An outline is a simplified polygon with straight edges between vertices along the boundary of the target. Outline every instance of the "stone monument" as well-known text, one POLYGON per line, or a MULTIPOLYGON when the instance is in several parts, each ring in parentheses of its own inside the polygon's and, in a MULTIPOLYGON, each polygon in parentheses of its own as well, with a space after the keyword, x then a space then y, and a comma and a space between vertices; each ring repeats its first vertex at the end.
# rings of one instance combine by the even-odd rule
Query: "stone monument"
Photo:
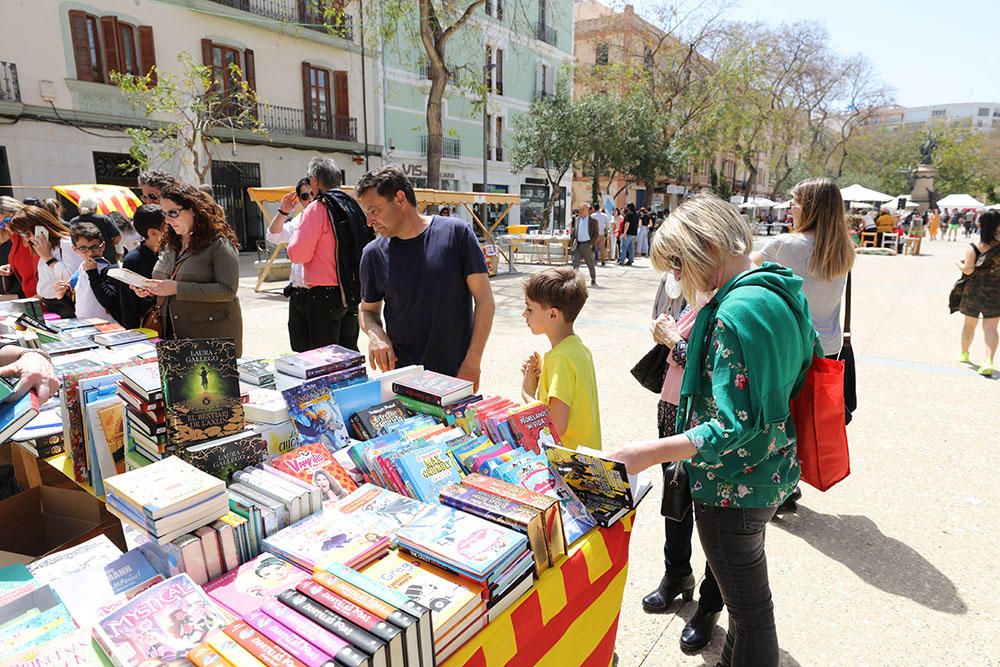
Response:
POLYGON ((920 148, 921 154, 921 161, 909 174, 911 200, 918 205, 918 213, 922 215, 929 207, 932 194, 936 169, 933 163, 933 152, 936 146, 936 141, 929 135, 920 148))

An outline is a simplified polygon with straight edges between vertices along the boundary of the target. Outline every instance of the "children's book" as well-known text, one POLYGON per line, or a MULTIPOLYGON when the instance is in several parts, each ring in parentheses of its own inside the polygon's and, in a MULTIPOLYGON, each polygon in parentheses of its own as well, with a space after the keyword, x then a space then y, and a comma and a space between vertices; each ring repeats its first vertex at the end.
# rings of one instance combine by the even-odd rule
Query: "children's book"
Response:
POLYGON ((311 571, 328 562, 339 562, 351 565, 358 565, 369 562, 386 551, 390 540, 384 535, 370 532, 349 517, 334 511, 325 510, 321 513, 312 515, 267 537, 262 543, 264 549, 281 556, 307 570, 311 571))
POLYGON ((90 627, 106 614, 153 585, 161 582, 165 579, 154 569, 142 553, 137 550, 128 552, 103 567, 93 568, 63 577, 52 584, 53 589, 58 593, 78 627, 90 627))
POLYGON ((302 446, 272 459, 272 465, 279 470, 286 472, 315 486, 321 490, 323 504, 326 505, 346 496, 358 487, 325 446, 316 443, 302 446))
POLYGON ((393 383, 393 389, 396 393, 413 398, 420 401, 443 407, 469 396, 473 394, 473 383, 469 381, 426 370, 422 372, 402 378, 393 383))
POLYGON ((409 411, 397 400, 393 399, 359 411, 349 418, 356 437, 360 440, 368 440, 385 434, 389 425, 399 422, 410 416, 409 411))
POLYGON ((358 489, 336 504, 335 510, 349 517, 352 523, 365 525, 370 529, 391 536, 396 534, 398 530, 412 522, 431 509, 432 505, 399 494, 373 484, 363 484, 358 489))
POLYGON ((245 419, 249 422, 276 424, 289 420, 289 414, 281 393, 274 389, 258 387, 251 387, 248 393, 247 400, 244 404, 245 419))
POLYGON ((37 416, 41 407, 41 403, 34 392, 30 392, 16 401, 8 401, 0 404, 0 442, 5 442, 10 439, 12 435, 19 431, 37 416))
POLYGON ((95 637, 116 666, 171 664, 184 661, 189 650, 202 641, 213 630, 226 626, 229 621, 226 614, 184 573, 153 586, 98 621, 94 629, 95 637))
POLYGON ((23 564, 18 563, 0 569, 0 607, 37 588, 41 585, 33 577, 27 567, 23 564))
POLYGON ((431 610, 435 637, 438 642, 455 628, 456 624, 477 608, 485 611, 484 591, 483 586, 402 553, 392 552, 364 570, 363 574, 405 595, 413 601, 431 610))
POLYGON ((245 429, 244 416, 240 396, 236 359, 235 343, 230 339, 177 339, 157 343, 158 361, 163 388, 166 417, 171 443, 179 445, 188 445, 237 433, 245 429))
POLYGON ((225 482, 199 470, 190 464, 176 457, 172 456, 147 466, 105 480, 109 495, 145 514, 150 519, 155 520, 213 498, 225 494, 225 482))
POLYGON ((265 442, 270 460, 276 457, 296 449, 299 445, 298 433, 289 419, 277 424, 255 423, 248 423, 249 427, 260 435, 265 442))
POLYGON ((266 445, 261 437, 251 429, 231 435, 213 439, 193 445, 179 451, 177 455, 204 472, 228 482, 235 472, 249 466, 257 465, 266 459, 267 455, 266 445))
POLYGON ((297 377, 309 379, 332 373, 337 371, 354 367, 364 367, 364 355, 357 351, 348 349, 338 345, 331 345, 282 357, 275 360, 275 370, 297 377))
POLYGON ((19 653, 3 663, 5 667, 89 667, 110 664, 107 659, 93 641, 89 629, 76 629, 57 638, 19 653))
POLYGON ((576 493, 599 524, 606 527, 614 523, 637 506, 651 488, 651 483, 644 477, 629 474, 623 463, 605 458, 601 452, 583 447, 573 450, 557 446, 549 446, 544 449, 548 459, 557 472, 576 493))
POLYGON ((540 452, 540 445, 554 445, 559 444, 559 436, 549 416, 547 406, 541 403, 537 402, 523 407, 510 410, 508 420, 509 427, 518 445, 532 452, 540 452))
POLYGON ((0 609, 0 662, 75 631, 76 627, 68 611, 50 586, 43 586, 17 598, 0 609))
POLYGON ((121 373, 123 382, 144 399, 151 401, 162 400, 163 392, 159 368, 157 362, 149 362, 122 369, 121 373))
POLYGON ((448 454, 446 446, 433 444, 412 450, 399 456, 395 464, 414 497, 426 503, 438 504, 439 502, 439 489, 450 482, 459 482, 461 478, 454 462, 448 454))
POLYGON ((242 618, 248 613, 259 608, 266 602, 276 597, 281 591, 293 588, 298 583, 309 578, 309 573, 297 567, 290 562, 267 552, 212 581, 204 587, 209 596, 237 617, 242 618))
POLYGON ((303 445, 316 443, 322 445, 332 452, 347 446, 351 441, 344 417, 332 392, 338 386, 325 377, 321 377, 282 392, 292 421, 299 434, 299 440, 303 445))
POLYGON ((512 554, 527 551, 527 538, 517 532, 447 506, 437 505, 397 532, 397 540, 401 548, 417 555, 429 555, 444 564, 451 564, 478 581, 486 581, 512 554))

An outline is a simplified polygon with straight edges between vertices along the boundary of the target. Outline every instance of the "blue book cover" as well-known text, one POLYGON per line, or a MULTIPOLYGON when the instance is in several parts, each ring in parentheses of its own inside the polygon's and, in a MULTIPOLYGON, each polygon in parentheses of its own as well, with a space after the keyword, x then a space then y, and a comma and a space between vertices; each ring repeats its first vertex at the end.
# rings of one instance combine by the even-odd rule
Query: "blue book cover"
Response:
POLYGON ((399 456, 396 462, 397 469, 402 477, 408 481, 417 499, 427 503, 438 504, 440 488, 450 482, 460 483, 461 479, 452 459, 448 454, 446 446, 438 444, 431 444, 407 452, 399 456))
POLYGON ((68 611, 50 586, 43 586, 20 597, 4 606, 0 611, 0 661, 21 653, 26 650, 46 643, 63 635, 75 631, 76 627, 68 611))
POLYGON ((322 444, 329 452, 334 452, 350 445, 350 436, 347 426, 347 422, 333 392, 339 387, 330 378, 323 376, 283 391, 282 394, 287 406, 291 420, 299 436, 300 444, 322 444))
POLYGON ((349 420, 355 413, 373 406, 381 401, 381 382, 376 379, 366 380, 362 379, 359 383, 341 387, 333 390, 333 396, 337 403, 345 420, 349 420))

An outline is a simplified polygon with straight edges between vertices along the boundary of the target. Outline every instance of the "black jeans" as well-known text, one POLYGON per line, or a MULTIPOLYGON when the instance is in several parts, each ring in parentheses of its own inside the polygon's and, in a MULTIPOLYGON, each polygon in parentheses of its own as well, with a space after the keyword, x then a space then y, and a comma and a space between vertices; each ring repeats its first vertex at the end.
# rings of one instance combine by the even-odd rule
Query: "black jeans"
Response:
POLYGON ((775 508, 725 508, 705 505, 695 502, 694 512, 700 538, 708 562, 717 579, 729 616, 729 626, 720 664, 726 667, 776 667, 779 662, 778 644, 764 548, 766 524, 774 517, 775 508))
POLYGON ((358 313, 356 306, 344 307, 340 289, 336 287, 315 287, 310 289, 302 288, 292 288, 290 293, 288 327, 291 347, 294 352, 301 352, 332 344, 337 344, 356 351, 359 332, 358 313))

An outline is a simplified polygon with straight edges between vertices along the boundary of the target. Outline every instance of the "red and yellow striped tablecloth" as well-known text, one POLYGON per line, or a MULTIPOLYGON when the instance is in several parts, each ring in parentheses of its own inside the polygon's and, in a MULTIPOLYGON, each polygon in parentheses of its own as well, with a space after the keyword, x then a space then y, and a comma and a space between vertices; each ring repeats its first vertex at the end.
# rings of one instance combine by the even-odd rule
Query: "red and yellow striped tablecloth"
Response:
POLYGON ((593 530, 573 546, 566 558, 542 574, 531 590, 445 662, 443 667, 518 667, 530 665, 605 667, 611 664, 627 573, 629 544, 634 516, 632 512, 610 528, 593 530))

